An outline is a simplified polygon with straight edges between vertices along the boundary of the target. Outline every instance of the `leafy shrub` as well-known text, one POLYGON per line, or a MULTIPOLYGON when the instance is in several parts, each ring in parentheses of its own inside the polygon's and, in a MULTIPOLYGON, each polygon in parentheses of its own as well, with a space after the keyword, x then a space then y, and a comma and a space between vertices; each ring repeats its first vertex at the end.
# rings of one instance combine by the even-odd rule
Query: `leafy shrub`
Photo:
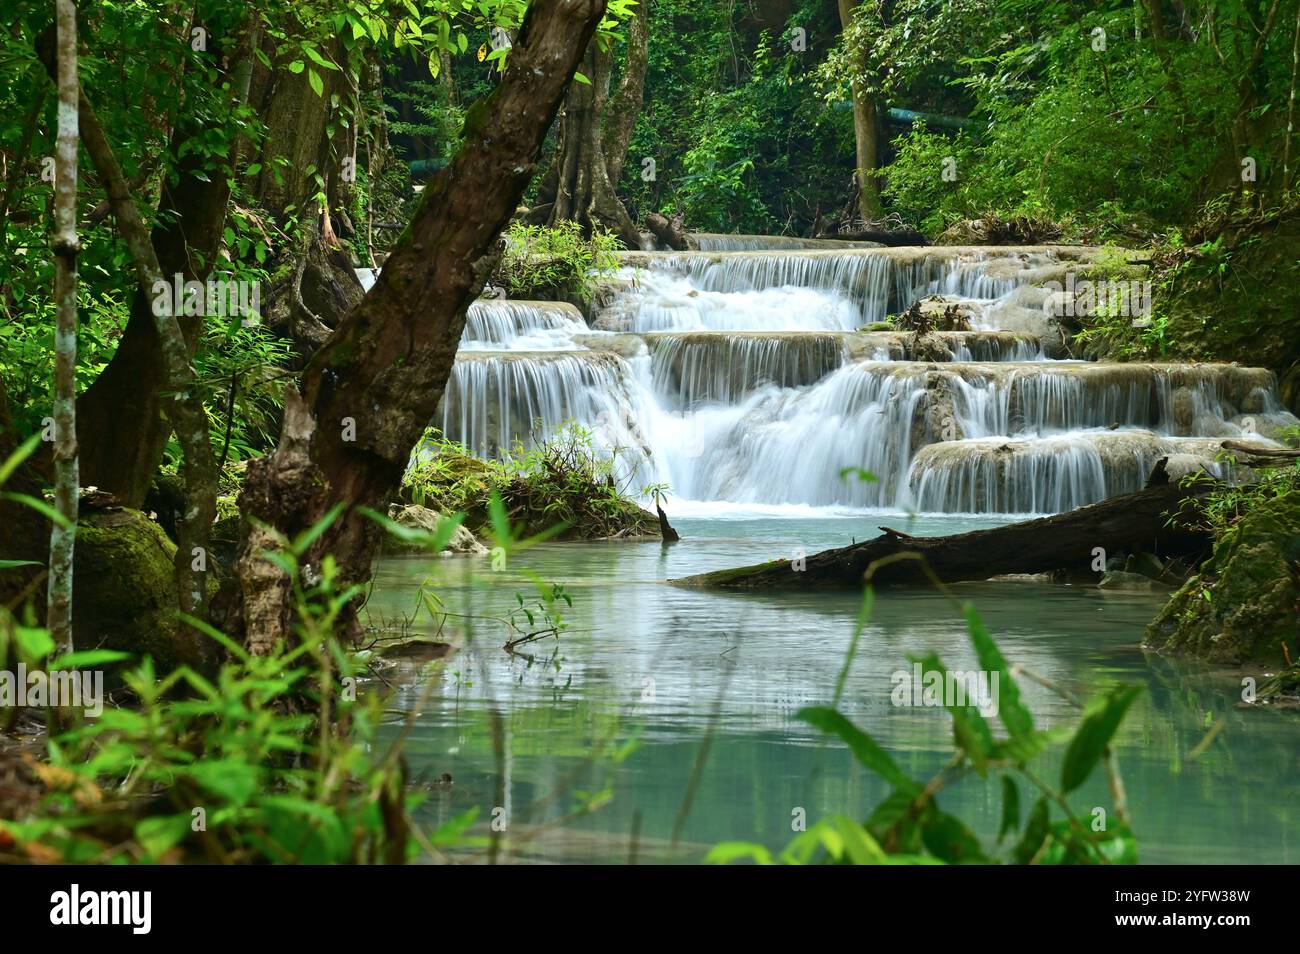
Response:
POLYGON ((572 424, 549 441, 530 449, 518 442, 505 460, 489 462, 473 456, 465 446, 444 439, 434 430, 427 433, 404 476, 403 491, 411 502, 444 513, 463 512, 468 526, 475 531, 489 525, 488 500, 499 494, 512 518, 518 520, 527 532, 586 538, 610 537, 622 531, 658 532, 657 522, 628 497, 629 489, 616 479, 616 458, 602 455, 595 449, 590 431, 572 424))
MULTIPOLYGON (((335 562, 327 556, 316 574, 298 572, 298 560, 325 524, 321 523, 274 557, 291 573, 297 610, 294 644, 257 657, 204 623, 193 623, 224 646, 231 658, 212 679, 185 667, 159 679, 149 658, 122 675, 135 704, 130 707, 109 707, 98 717, 50 737, 46 761, 30 763, 43 791, 26 816, 0 821, 0 853, 43 862, 404 863, 420 850, 469 841, 461 835, 474 819, 471 811, 426 837, 412 826, 408 813, 417 801, 407 796, 399 746, 381 750, 375 742, 384 707, 379 696, 354 692, 366 665, 366 654, 346 651, 334 635, 339 612, 359 591, 337 586, 335 562)), ((16 628, 6 613, 0 636, 16 633, 28 651, 35 649, 51 668, 99 666, 120 661, 121 653, 90 652, 49 661, 53 643, 39 631, 16 628)))
POLYGON ((506 235, 506 250, 493 281, 503 286, 511 297, 549 299, 571 295, 583 301, 590 301, 600 279, 613 273, 618 268, 618 259, 613 253, 619 247, 616 237, 600 231, 585 239, 579 224, 566 220, 555 227, 526 225, 518 222, 512 223, 506 235))

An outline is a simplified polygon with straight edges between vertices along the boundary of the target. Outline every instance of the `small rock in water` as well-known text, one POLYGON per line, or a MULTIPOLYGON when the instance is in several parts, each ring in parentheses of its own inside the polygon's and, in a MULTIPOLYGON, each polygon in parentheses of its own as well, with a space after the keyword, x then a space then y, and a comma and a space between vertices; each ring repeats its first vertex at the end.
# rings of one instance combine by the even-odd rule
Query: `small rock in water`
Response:
POLYGON ((1138 591, 1149 591, 1164 590, 1169 588, 1147 577, 1140 574, 1121 571, 1108 571, 1098 583, 1098 589, 1138 591))

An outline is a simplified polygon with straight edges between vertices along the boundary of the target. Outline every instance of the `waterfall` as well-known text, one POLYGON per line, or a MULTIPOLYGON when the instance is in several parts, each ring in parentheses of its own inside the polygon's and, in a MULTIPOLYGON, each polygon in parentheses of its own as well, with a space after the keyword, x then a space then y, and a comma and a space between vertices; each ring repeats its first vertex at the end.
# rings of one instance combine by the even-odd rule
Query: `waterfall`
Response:
POLYGON ((503 301, 483 301, 472 304, 468 310, 460 350, 486 350, 515 349, 538 350, 572 348, 572 335, 589 330, 577 307, 563 303, 503 301))
POLYGON ((743 396, 768 384, 781 388, 806 386, 815 383, 843 364, 846 358, 845 346, 839 335, 811 333, 771 334, 696 333, 691 334, 658 333, 646 336, 652 359, 654 391, 671 407, 687 408, 710 402, 735 403, 743 396))
POLYGON ((1049 311, 1051 293, 1035 284, 1091 253, 1048 249, 876 248, 747 236, 694 236, 698 252, 626 253, 587 321, 573 305, 485 300, 471 306, 461 347, 435 425, 482 456, 498 456, 545 439, 572 421, 588 429, 634 486, 666 482, 675 499, 733 505, 907 509, 941 513, 1030 514, 1059 512, 1142 487, 1156 461, 1213 471, 1222 437, 1246 437, 1265 444, 1300 422, 1281 407, 1271 372, 1228 365, 1104 364, 1048 359, 1060 338, 1049 311), (961 307, 975 329, 924 335, 873 324, 933 294, 961 307))

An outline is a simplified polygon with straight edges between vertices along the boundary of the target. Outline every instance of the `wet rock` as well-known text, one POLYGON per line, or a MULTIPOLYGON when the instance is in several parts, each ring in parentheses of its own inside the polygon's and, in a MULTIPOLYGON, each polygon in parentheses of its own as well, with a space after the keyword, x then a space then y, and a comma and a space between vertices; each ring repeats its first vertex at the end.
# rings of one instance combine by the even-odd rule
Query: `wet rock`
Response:
POLYGON ((946 343, 938 335, 932 333, 914 335, 907 341, 907 349, 911 360, 929 362, 950 362, 954 359, 952 352, 946 343))
POLYGON ((1191 433, 1196 418, 1197 406, 1196 397, 1193 391, 1187 387, 1179 387, 1172 392, 1170 399, 1170 414, 1172 422, 1178 433, 1191 433))
MULTIPOLYGON (((390 507, 388 517, 401 526, 431 534, 435 533, 443 516, 437 511, 413 504, 400 505, 395 504, 390 507)), ((465 526, 459 526, 453 534, 451 539, 442 552, 448 554, 484 555, 490 551, 465 526)), ((394 537, 385 539, 384 547, 386 552, 405 553, 427 552, 427 548, 416 541, 404 541, 394 537)))
POLYGON ((1157 582, 1165 582, 1165 566, 1162 560, 1150 553, 1136 553, 1129 556, 1125 563, 1124 569, 1125 573, 1141 575, 1157 582))
POLYGON ((1125 571, 1107 571, 1097 585, 1099 589, 1110 590, 1139 591, 1151 591, 1167 589, 1168 587, 1144 575, 1125 571))

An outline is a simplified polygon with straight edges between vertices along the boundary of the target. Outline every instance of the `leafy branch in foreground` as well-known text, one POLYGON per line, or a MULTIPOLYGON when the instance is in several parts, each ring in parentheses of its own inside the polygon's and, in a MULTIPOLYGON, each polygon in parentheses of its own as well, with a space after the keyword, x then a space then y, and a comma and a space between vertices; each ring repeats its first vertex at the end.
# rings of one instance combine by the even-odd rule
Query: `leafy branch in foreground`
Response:
MULTIPOLYGON (((1112 739, 1141 686, 1119 686, 1082 704, 1044 678, 1019 667, 1009 667, 974 608, 966 606, 968 632, 981 668, 999 679, 1000 693, 998 716, 1006 735, 998 738, 976 705, 948 705, 957 751, 940 772, 924 784, 906 773, 878 743, 831 706, 802 709, 796 717, 838 738, 848 747, 855 761, 890 785, 891 791, 861 823, 843 814, 819 821, 775 854, 762 844, 727 842, 714 847, 706 860, 723 864, 745 860, 760 863, 916 864, 959 863, 1072 864, 1131 864, 1137 861, 1136 842, 1129 825, 1123 785, 1110 750, 1112 739), (991 782, 995 776, 1001 789, 1002 811, 996 847, 990 851, 966 823, 938 807, 940 790, 972 773, 991 782), (1076 729, 1036 729, 1013 675, 1019 674, 1051 689, 1083 711, 1076 729), (1113 819, 1081 818, 1065 799, 1091 776, 1099 762, 1105 764, 1113 800, 1113 819), (1030 766, 1049 746, 1068 740, 1058 785, 1052 786, 1030 766), (1038 796, 1022 821, 1021 784, 1038 796), (1002 849, 1004 839, 1019 832, 1019 836, 1002 849)), ((936 655, 913 659, 922 666, 923 679, 948 673, 936 655)), ((865 626, 870 609, 860 616, 857 633, 865 626)))

